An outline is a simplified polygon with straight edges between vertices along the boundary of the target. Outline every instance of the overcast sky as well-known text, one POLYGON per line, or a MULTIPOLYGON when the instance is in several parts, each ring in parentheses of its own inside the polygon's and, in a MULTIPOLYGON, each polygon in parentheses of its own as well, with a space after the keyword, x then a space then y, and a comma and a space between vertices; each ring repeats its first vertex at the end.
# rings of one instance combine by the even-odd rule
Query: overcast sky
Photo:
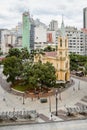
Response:
POLYGON ((60 27, 62 16, 63 13, 64 17, 65 26, 74 26, 78 28, 82 28, 83 26, 83 8, 86 7, 87 7, 87 0, 0 0, 0 28, 11 28, 16 26, 18 22, 21 22, 22 20, 22 13, 25 11, 29 10, 31 15, 34 19, 38 18, 42 22, 48 25, 51 20, 53 19, 58 21, 59 27, 60 27))

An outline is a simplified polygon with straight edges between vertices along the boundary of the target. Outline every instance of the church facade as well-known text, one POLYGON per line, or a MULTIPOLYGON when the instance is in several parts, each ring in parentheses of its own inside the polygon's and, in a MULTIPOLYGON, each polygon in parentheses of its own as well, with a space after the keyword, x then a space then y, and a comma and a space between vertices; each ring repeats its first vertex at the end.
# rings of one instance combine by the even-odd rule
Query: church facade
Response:
POLYGON ((40 62, 44 63, 48 62, 53 63, 51 64, 55 67, 56 73, 56 78, 57 82, 61 82, 66 83, 64 82, 70 81, 70 61, 68 53, 68 40, 65 34, 65 32, 64 23, 62 19, 61 30, 61 32, 59 37, 58 38, 58 46, 57 51, 51 52, 45 52, 45 53, 44 55, 40 54, 36 54, 36 56, 34 58, 34 62, 42 61, 40 62))

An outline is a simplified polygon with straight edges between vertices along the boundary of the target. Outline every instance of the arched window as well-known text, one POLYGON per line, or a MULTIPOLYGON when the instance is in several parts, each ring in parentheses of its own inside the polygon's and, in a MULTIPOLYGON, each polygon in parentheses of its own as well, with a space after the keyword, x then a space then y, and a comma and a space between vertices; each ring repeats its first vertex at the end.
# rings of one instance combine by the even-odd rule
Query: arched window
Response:
POLYGON ((60 47, 62 47, 62 39, 60 39, 60 47))

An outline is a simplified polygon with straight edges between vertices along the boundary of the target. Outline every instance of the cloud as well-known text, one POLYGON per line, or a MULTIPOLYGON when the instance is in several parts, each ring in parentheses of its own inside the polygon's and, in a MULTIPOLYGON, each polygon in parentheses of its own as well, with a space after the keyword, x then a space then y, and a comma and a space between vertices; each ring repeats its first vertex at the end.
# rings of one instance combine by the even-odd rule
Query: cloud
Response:
POLYGON ((53 19, 58 20, 59 25, 60 27, 61 19, 61 15, 64 14, 64 16, 65 24, 71 26, 77 26, 78 28, 82 28, 83 22, 83 9, 87 4, 87 0, 69 0, 37 0, 3 0, 1 1, 0 2, 0 28, 6 27, 8 28, 15 27, 19 21, 22 21, 22 13, 25 11, 30 10, 30 14, 34 16, 34 18, 38 18, 43 22, 48 25, 51 20, 53 19))
POLYGON ((51 8, 45 8, 47 9, 41 8, 37 8, 39 9, 35 9, 33 12, 34 15, 54 15, 54 16, 58 15, 58 11, 56 9, 52 10, 51 8))

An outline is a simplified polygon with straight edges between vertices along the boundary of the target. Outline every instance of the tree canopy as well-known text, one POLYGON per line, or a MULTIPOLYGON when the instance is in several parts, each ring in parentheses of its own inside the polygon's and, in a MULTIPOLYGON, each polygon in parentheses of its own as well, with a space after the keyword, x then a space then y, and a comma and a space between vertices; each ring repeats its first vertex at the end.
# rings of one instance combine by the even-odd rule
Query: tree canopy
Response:
POLYGON ((28 65, 24 65, 24 69, 23 73, 24 71, 23 75, 24 79, 25 79, 26 83, 31 84, 34 88, 34 86, 37 87, 39 83, 40 84, 42 85, 40 86, 46 85, 44 86, 51 87, 55 84, 56 80, 55 71, 55 68, 52 66, 53 65, 48 62, 44 64, 43 64, 40 62, 37 63, 29 65, 27 64, 28 65))
POLYGON ((48 52, 55 51, 57 49, 50 47, 52 46, 48 46, 44 48, 44 51, 48 52))
POLYGON ((84 67, 86 62, 87 62, 87 56, 80 55, 74 54, 70 54, 70 70, 73 71, 71 70, 76 70, 76 71, 80 69, 78 68, 82 66, 83 67, 84 67))
POLYGON ((14 83, 16 79, 16 78, 20 76, 22 71, 22 64, 20 59, 14 56, 9 57, 5 58, 5 60, 3 60, 4 70, 3 71, 4 75, 8 76, 7 77, 7 81, 9 82, 12 82, 14 85, 14 83))
POLYGON ((28 59, 29 59, 30 55, 27 49, 28 48, 23 48, 20 50, 17 48, 11 48, 9 51, 7 56, 5 57, 9 57, 14 56, 23 60, 28 59))
POLYGON ((15 56, 15 57, 19 58, 21 54, 21 51, 20 50, 16 48, 11 48, 13 49, 9 49, 9 51, 7 57, 15 56))
POLYGON ((29 58, 29 54, 27 50, 25 48, 20 51, 21 50, 15 49, 11 48, 13 49, 9 50, 8 56, 4 59, 3 63, 4 67, 3 73, 7 76, 7 80, 8 82, 12 82, 13 85, 16 81, 18 79, 22 80, 22 83, 33 87, 34 89, 34 87, 38 87, 39 85, 44 86, 50 87, 54 86, 55 82, 56 82, 55 69, 52 65, 52 64, 48 62, 43 64, 41 62, 35 63, 29 61, 31 60, 24 60, 28 58, 29 58))

